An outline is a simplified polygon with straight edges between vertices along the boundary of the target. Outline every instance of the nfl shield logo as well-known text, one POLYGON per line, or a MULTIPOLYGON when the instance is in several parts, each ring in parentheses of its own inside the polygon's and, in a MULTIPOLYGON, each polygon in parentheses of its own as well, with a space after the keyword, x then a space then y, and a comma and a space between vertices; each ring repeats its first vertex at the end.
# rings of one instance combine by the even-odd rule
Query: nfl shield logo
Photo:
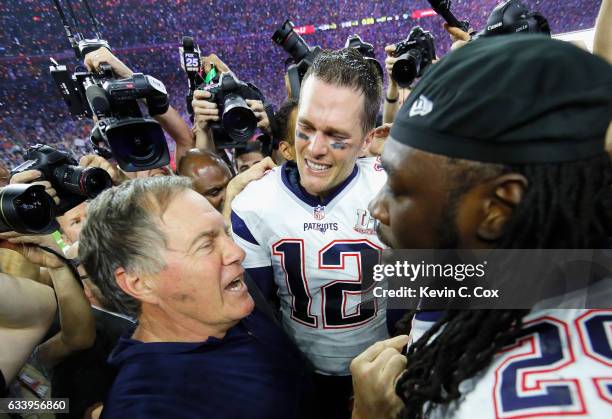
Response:
POLYGON ((318 206, 314 208, 314 218, 317 220, 322 220, 325 216, 324 207, 320 205, 318 205, 318 206))

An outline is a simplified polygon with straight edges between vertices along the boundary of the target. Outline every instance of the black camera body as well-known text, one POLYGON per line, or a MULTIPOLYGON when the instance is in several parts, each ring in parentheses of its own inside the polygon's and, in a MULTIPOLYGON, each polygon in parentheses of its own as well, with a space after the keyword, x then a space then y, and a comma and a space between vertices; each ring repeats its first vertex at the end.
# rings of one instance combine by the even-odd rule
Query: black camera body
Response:
POLYGON ((293 59, 294 63, 287 68, 287 72, 290 86, 292 99, 299 100, 300 87, 305 74, 316 58, 322 50, 319 46, 310 47, 298 33, 294 29, 294 25, 288 18, 273 34, 272 39, 276 44, 282 47, 293 59))
POLYGON ((233 148, 246 142, 255 134, 258 122, 256 116, 246 102, 247 99, 265 102, 265 98, 256 86, 239 80, 231 73, 222 73, 212 84, 202 84, 196 89, 205 90, 211 93, 210 101, 215 102, 219 110, 220 120, 209 124, 212 131, 216 147, 223 148, 233 148))
POLYGON ((383 69, 381 65, 376 58, 373 44, 363 41, 359 35, 355 34, 349 36, 346 41, 345 48, 352 48, 357 49, 362 56, 370 63, 375 66, 382 82, 383 79, 383 69))
POLYGON ((416 25, 411 31, 407 39, 395 44, 394 57, 398 58, 392 69, 392 76, 399 86, 403 88, 409 87, 415 78, 422 76, 426 68, 432 63, 436 56, 434 38, 430 32, 424 30, 420 27, 416 25))
POLYGON ((60 202, 57 208, 57 215, 61 215, 87 199, 93 198, 106 189, 112 186, 112 182, 108 173, 100 168, 86 168, 78 166, 76 160, 68 153, 56 150, 46 145, 38 144, 28 149, 25 156, 27 160, 11 171, 12 175, 28 170, 39 170, 42 174, 41 180, 46 180, 50 182, 56 191, 60 202))
MULTIPOLYGON (((108 64, 102 64, 100 72, 94 73, 78 71, 71 75, 67 67, 53 62, 50 71, 71 113, 80 118, 95 116, 98 120, 90 138, 96 152, 106 158, 114 157, 122 169, 126 171, 148 170, 169 164, 170 158, 163 130, 157 121, 149 117, 144 117, 138 104, 139 99, 145 99, 150 116, 165 113, 169 106, 168 95, 162 82, 150 76, 135 72, 130 78, 118 79, 108 64)), ((77 52, 82 55, 102 47, 107 47, 106 41, 96 39, 79 41, 77 52)))
POLYGON ((496 6, 487 19, 486 28, 477 35, 477 37, 487 37, 506 34, 521 33, 538 33, 550 36, 551 33, 549 24, 546 18, 538 12, 532 11, 527 8, 518 0, 506 0, 496 6))

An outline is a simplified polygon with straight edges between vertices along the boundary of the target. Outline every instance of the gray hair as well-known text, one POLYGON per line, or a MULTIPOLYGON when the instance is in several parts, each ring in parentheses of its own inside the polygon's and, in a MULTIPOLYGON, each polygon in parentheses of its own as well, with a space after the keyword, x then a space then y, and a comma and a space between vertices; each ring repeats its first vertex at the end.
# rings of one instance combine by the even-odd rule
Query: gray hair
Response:
POLYGON ((191 187, 192 183, 188 178, 177 176, 158 176, 147 178, 141 178, 128 181, 118 186, 104 191, 90 203, 88 210, 88 218, 80 235, 79 258, 93 282, 101 291, 109 305, 108 309, 134 317, 140 315, 141 305, 139 301, 125 293, 118 285, 115 278, 115 270, 121 266, 127 273, 154 274, 166 267, 159 251, 166 246, 166 238, 159 226, 159 221, 174 197, 191 187))

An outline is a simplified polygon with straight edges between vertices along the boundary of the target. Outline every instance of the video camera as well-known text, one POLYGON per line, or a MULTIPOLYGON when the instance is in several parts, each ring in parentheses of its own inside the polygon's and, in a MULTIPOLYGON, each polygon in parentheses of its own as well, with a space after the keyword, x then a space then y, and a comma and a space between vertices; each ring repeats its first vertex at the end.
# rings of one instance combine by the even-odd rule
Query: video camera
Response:
MULTIPOLYGON (((169 164, 170 158, 163 130, 158 122, 149 117, 143 117, 138 102, 139 98, 145 100, 150 116, 166 113, 169 106, 168 95, 162 82, 150 76, 135 72, 130 78, 118 79, 108 64, 102 64, 99 72, 91 72, 80 70, 71 75, 66 66, 60 65, 52 59, 51 73, 71 113, 80 118, 97 118, 97 123, 89 139, 97 153, 106 158, 114 157, 121 168, 126 171, 136 171, 153 169, 169 164)), ((103 47, 111 50, 108 44, 99 34, 96 21, 89 8, 87 1, 83 0, 88 10, 96 32, 96 39, 85 39, 81 33, 73 31, 66 18, 58 0, 53 0, 57 9, 77 59, 83 61, 86 54, 103 47)), ((70 3, 68 3, 74 24, 79 27, 70 3)))
POLYGON ((395 50, 393 55, 398 58, 392 68, 392 76, 399 86, 403 88, 409 87, 415 78, 422 76, 426 68, 432 63, 436 56, 433 35, 429 32, 424 30, 420 27, 416 26, 411 31, 407 39, 395 44, 395 50))
POLYGON ((381 65, 376 58, 373 45, 369 43, 363 41, 359 35, 355 34, 349 36, 346 41, 345 48, 352 48, 357 49, 364 58, 370 63, 375 66, 382 82, 383 79, 383 69, 381 65))
POLYGON ((78 166, 76 161, 69 153, 53 149, 47 145, 37 144, 27 150, 25 157, 26 161, 11 171, 12 175, 28 170, 37 170, 42 173, 41 180, 48 180, 57 192, 60 202, 56 210, 56 215, 61 215, 86 200, 95 197, 104 190, 112 186, 110 175, 104 169, 91 167, 87 168, 78 166))
MULTIPOLYGON (((219 111, 220 122, 209 122, 216 148, 232 148, 241 145, 253 137, 257 128, 257 118, 246 102, 246 99, 259 100, 265 104, 265 97, 255 85, 241 81, 231 73, 218 73, 213 65, 211 71, 203 78, 201 74, 201 56, 199 48, 192 37, 182 37, 181 63, 187 74, 189 82, 189 91, 186 97, 189 112, 193 116, 192 102, 194 90, 204 90, 211 93, 210 101, 216 102, 219 111)), ((265 111, 270 114, 268 107, 265 111)))
POLYGON ((295 100, 299 100, 300 89, 302 80, 308 69, 322 50, 319 46, 310 47, 298 33, 294 29, 294 24, 288 19, 274 32, 272 39, 276 44, 282 47, 290 55, 295 64, 290 65, 287 70, 291 92, 291 97, 295 100))

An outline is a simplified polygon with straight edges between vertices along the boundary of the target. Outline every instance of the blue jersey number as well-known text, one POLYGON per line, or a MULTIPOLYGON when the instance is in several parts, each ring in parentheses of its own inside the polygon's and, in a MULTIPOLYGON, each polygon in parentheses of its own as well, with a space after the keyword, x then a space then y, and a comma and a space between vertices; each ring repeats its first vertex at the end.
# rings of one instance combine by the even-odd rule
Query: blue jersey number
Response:
MULTIPOLYGON (((377 304, 375 300, 363 301, 349 313, 347 309, 348 297, 361 295, 372 283, 372 277, 363 273, 373 271, 373 265, 378 262, 380 248, 366 239, 359 240, 343 240, 333 241, 318 252, 318 269, 342 273, 342 277, 336 280, 331 280, 321 287, 321 314, 323 328, 337 329, 353 327, 363 324, 376 317, 377 304), (358 273, 356 277, 346 275, 345 263, 347 258, 355 258, 358 273)), ((280 257, 280 264, 285 274, 285 278, 288 291, 292 298, 291 319, 310 327, 317 328, 319 324, 318 316, 312 314, 313 299, 305 267, 305 246, 302 239, 283 239, 272 246, 273 255, 280 257)))
MULTIPOLYGON (((575 362, 575 353, 570 337, 570 325, 554 317, 542 317, 526 323, 524 329, 513 345, 502 352, 512 351, 495 371, 494 400, 497 418, 522 418, 538 416, 563 415, 582 415, 587 413, 582 392, 582 383, 577 379, 564 377, 559 371, 575 362)), ((608 310, 591 310, 575 320, 575 325, 585 355, 609 367, 612 366, 612 312, 608 310)), ((608 402, 612 402, 612 377, 593 377, 593 382, 600 397, 608 402)))

